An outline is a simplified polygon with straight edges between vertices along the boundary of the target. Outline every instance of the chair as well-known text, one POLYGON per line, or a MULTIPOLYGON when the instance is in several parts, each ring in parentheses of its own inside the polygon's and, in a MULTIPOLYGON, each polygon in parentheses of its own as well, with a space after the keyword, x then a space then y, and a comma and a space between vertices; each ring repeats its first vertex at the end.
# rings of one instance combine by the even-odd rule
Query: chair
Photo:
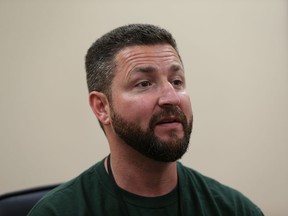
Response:
POLYGON ((41 187, 33 188, 28 189, 5 194, 4 195, 0 195, 0 216, 26 216, 32 208, 46 193, 54 188, 60 184, 55 184, 53 185, 45 186, 41 187))

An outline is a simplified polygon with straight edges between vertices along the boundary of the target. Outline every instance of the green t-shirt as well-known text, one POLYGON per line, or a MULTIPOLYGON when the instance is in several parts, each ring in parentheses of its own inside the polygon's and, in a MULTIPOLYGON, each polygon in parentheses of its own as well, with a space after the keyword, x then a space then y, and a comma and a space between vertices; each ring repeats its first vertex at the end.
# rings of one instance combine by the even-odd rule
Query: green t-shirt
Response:
MULTIPOLYGON (((61 185, 50 192, 35 205, 28 216, 114 216, 121 215, 121 208, 109 176, 104 167, 104 160, 96 164, 71 181, 61 185)), ((260 209, 256 206, 247 198, 237 191, 221 184, 213 179, 206 177, 195 171, 182 165, 178 161, 177 166, 179 177, 179 188, 183 215, 191 216, 194 215, 198 216, 202 215, 215 216, 232 216, 236 215, 241 216, 252 216, 263 215, 260 209)), ((131 216, 159 216, 163 215, 168 216, 174 216, 179 215, 179 205, 178 188, 163 196, 149 198, 132 194, 126 191, 122 191, 123 198, 131 216)))

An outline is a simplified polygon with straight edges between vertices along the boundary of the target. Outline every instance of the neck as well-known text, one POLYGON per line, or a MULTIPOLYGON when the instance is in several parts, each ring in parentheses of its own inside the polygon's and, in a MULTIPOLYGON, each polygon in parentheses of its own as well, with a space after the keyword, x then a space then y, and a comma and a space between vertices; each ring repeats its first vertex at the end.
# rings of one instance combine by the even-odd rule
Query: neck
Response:
MULTIPOLYGON (((119 187, 129 192, 142 196, 150 197, 154 197, 164 195, 170 192, 176 187, 177 183, 177 173, 176 162, 172 162, 168 163, 164 162, 160 162, 150 159, 131 149, 131 151, 127 152, 118 153, 112 152, 110 158, 111 168, 116 182, 119 187)), ((107 158, 104 164, 107 172, 107 158)))

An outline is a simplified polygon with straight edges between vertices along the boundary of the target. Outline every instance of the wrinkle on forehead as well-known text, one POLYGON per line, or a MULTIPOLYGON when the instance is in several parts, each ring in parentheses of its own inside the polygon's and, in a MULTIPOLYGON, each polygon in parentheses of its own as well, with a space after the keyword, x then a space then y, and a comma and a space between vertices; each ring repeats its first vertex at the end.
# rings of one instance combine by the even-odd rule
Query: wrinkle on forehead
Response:
POLYGON ((127 47, 120 51, 116 56, 115 61, 116 59, 117 68, 122 71, 123 69, 126 73, 126 78, 135 67, 139 65, 145 65, 147 66, 152 65, 157 66, 157 64, 166 63, 170 63, 166 65, 168 66, 174 65, 174 67, 180 67, 182 70, 184 72, 182 63, 177 53, 173 47, 169 45, 143 45, 139 46, 135 46, 127 47))
POLYGON ((179 59, 179 57, 177 53, 173 47, 169 45, 148 45, 150 46, 144 45, 137 45, 133 46, 127 47, 119 51, 119 52, 116 56, 116 61, 118 56, 127 59, 128 61, 134 58, 135 57, 141 57, 141 55, 148 57, 165 57, 173 55, 174 57, 179 59), (145 53, 142 52, 144 51, 145 53))

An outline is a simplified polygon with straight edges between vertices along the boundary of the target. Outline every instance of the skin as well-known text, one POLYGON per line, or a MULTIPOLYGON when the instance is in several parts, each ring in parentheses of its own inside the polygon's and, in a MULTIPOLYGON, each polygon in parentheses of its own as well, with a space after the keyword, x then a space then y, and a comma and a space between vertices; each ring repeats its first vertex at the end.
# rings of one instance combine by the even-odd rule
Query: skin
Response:
MULTIPOLYGON (((176 106, 183 111, 188 121, 191 119, 192 113, 190 98, 186 91, 185 78, 183 66, 176 51, 169 45, 154 45, 152 46, 133 46, 124 48, 116 55, 115 60, 117 65, 116 69, 115 76, 112 82, 112 105, 115 111, 123 118, 130 122, 136 123, 143 129, 147 129, 151 116, 167 106, 176 106)), ((132 193, 149 197, 160 196, 168 193, 176 187, 177 183, 177 173, 176 162, 159 162, 146 157, 129 146, 115 133, 111 119, 111 108, 107 97, 103 93, 94 91, 90 93, 89 97, 90 105, 94 113, 103 125, 110 148, 111 154, 111 164, 113 173, 118 186, 132 193)), ((176 139, 182 138, 184 133, 182 124, 178 122, 169 122, 164 124, 157 124, 154 130, 155 135, 162 140, 169 141, 176 139)), ((162 121, 174 120, 175 116, 170 116, 162 121)))

